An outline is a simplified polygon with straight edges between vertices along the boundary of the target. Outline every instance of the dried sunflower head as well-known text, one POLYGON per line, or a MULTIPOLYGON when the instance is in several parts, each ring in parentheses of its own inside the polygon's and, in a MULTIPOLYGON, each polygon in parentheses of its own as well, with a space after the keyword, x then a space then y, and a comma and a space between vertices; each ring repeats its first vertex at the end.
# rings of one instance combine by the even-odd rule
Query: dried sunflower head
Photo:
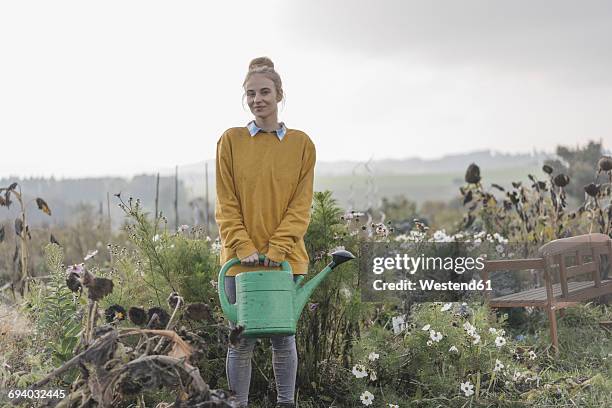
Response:
POLYGON ((120 321, 125 320, 126 315, 126 311, 125 310, 122 306, 115 304, 108 307, 105 311, 105 317, 107 322, 110 323, 114 321, 120 321))
POLYGON ((135 307, 131 307, 128 311, 128 317, 130 321, 134 324, 138 326, 143 326, 147 324, 147 314, 144 308, 135 307))
POLYGON ((473 163, 468 166, 465 176, 465 181, 470 184, 477 184, 479 183, 481 179, 479 166, 474 163, 473 163))
POLYGON ((159 307, 154 307, 149 309, 147 313, 148 321, 150 324, 150 328, 155 329, 165 329, 169 321, 170 317, 168 313, 163 309, 159 307), (157 318, 154 317, 157 316, 157 318))
POLYGON ((187 319, 199 321, 204 320, 212 320, 211 312, 208 304, 202 303, 192 303, 186 305, 185 311, 185 315, 184 315, 187 319))
POLYGON ((66 280, 66 284, 69 289, 73 292, 79 292, 82 290, 82 286, 78 274, 74 272, 71 272, 67 274, 66 280))
POLYGON ((542 169, 545 173, 550 175, 551 174, 553 173, 553 169, 550 165, 546 165, 546 163, 542 168, 542 169))
POLYGON ((111 293, 112 293, 114 284, 112 280, 105 278, 94 278, 93 283, 87 286, 83 281, 83 285, 87 287, 88 291, 88 296, 91 300, 96 301, 101 299, 111 293))
POLYGON ((605 172, 612 171, 612 157, 608 156, 603 156, 599 159, 598 164, 598 168, 600 172, 605 172))
POLYGON ((599 184, 591 183, 584 187, 584 191, 587 192, 585 193, 592 197, 596 197, 599 194, 600 190, 600 186, 599 184))
POLYGON ((570 181, 570 177, 564 174, 558 174, 553 180, 554 184, 559 187, 562 188, 568 185, 570 181))
POLYGON ((183 306, 184 302, 183 298, 176 292, 172 292, 169 296, 167 300, 168 304, 171 309, 175 309, 178 305, 183 306))

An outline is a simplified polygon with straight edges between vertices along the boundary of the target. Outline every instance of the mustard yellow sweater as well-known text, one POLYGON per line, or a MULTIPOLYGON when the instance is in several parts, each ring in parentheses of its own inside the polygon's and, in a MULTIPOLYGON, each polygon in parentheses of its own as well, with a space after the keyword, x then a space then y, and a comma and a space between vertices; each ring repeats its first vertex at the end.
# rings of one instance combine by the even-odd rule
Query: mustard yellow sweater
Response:
MULTIPOLYGON (((310 221, 310 211, 312 203, 316 153, 314 144, 304 132, 289 128, 281 141, 274 132, 260 132, 252 137, 246 127, 237 127, 226 130, 217 143, 216 166, 216 200, 215 215, 221 240, 221 264, 234 257, 243 258, 257 252, 276 262, 287 260, 290 264, 294 274, 307 274, 309 260, 303 239, 310 221)), ((227 276, 233 276, 243 271, 264 270, 263 266, 250 267, 238 264, 228 270, 227 276)))

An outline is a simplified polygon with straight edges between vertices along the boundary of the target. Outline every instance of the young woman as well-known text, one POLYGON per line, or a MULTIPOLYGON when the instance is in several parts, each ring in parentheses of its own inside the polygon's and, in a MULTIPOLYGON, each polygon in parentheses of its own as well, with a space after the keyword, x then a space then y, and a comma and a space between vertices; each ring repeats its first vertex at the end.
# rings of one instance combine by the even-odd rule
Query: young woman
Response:
MULTIPOLYGON (((266 268, 275 269, 286 259, 291 265, 294 275, 307 274, 309 260, 303 239, 310 220, 316 154, 314 144, 304 132, 286 127, 284 123, 278 121, 278 104, 284 97, 281 79, 270 59, 263 57, 252 60, 243 85, 248 106, 255 118, 244 127, 229 128, 217 142, 216 171, 216 183, 217 197, 215 214, 221 240, 221 264, 237 256, 241 262, 228 270, 225 280, 225 287, 230 302, 235 302, 235 274, 262 269, 258 264, 260 254, 265 256, 263 264, 266 268)), ((298 360, 294 335, 271 337, 273 366, 277 391, 277 407, 294 407, 294 394, 298 360)), ((251 358, 256 339, 243 337, 238 346, 228 348, 226 372, 230 389, 235 392, 242 406, 247 406, 251 374, 251 358)))

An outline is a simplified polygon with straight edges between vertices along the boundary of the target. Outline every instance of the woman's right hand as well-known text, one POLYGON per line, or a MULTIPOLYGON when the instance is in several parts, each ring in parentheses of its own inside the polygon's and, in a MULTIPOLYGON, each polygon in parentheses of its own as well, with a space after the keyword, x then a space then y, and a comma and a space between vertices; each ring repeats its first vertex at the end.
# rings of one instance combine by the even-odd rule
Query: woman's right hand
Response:
POLYGON ((244 258, 240 259, 240 261, 242 265, 251 266, 257 266, 259 263, 259 254, 260 253, 256 252, 255 253, 248 256, 244 258))

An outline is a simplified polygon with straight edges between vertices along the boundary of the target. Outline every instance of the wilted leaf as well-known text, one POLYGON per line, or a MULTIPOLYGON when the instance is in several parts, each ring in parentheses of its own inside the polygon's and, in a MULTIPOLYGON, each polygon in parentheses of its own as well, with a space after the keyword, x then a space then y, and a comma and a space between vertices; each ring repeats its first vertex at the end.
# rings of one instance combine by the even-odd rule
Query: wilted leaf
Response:
POLYGON ((0 196, 0 206, 5 206, 6 204, 5 200, 3 196, 0 196))
POLYGON ((491 185, 492 187, 497 189, 503 192, 504 191, 506 190, 501 186, 495 183, 492 183, 491 185))
POLYGON ((15 182, 13 183, 7 188, 7 192, 10 191, 14 190, 18 185, 18 184, 19 183, 15 182))
POLYGON ((36 201, 38 208, 46 214, 50 216, 51 215, 51 211, 47 204, 43 199, 39 197, 40 198, 36 198, 36 201))
POLYGON ((475 217, 471 214, 469 214, 464 226, 465 229, 469 228, 473 223, 475 221, 475 217))
POLYGON ((18 236, 21 236, 21 234, 23 230, 23 222, 20 218, 16 218, 14 223, 15 231, 18 236))
POLYGON ((5 228, 3 224, 1 227, 0 225, 0 243, 4 241, 5 235, 5 228))
POLYGON ((58 240, 57 240, 53 234, 50 234, 50 242, 59 246, 61 246, 61 245, 58 240))
POLYGON ((463 202, 463 205, 465 205, 471 201, 473 197, 473 194, 471 190, 465 195, 463 202))
POLYGON ((230 333, 229 338, 230 343, 233 347, 237 347, 239 345, 240 337, 243 331, 244 331, 244 327, 240 325, 232 329, 230 333))

